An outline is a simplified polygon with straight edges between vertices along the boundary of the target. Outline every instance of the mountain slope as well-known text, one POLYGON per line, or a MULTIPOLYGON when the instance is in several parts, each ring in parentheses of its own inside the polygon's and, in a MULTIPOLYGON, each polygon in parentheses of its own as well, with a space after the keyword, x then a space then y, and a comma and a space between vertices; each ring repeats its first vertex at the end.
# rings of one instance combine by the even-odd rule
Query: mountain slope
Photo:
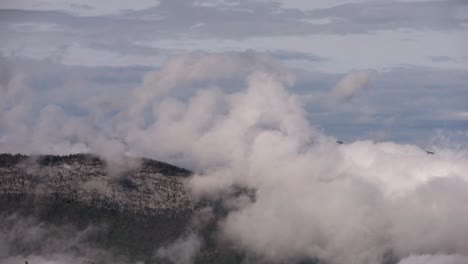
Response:
MULTIPOLYGON (((91 155, 49 156, 30 157, 19 155, 0 154, 0 214, 3 220, 3 233, 7 234, 14 224, 10 219, 30 219, 42 229, 58 228, 71 231, 60 236, 75 235, 92 227, 96 231, 88 235, 79 243, 112 251, 124 256, 130 260, 152 260, 156 248, 170 242, 184 233, 193 213, 194 207, 183 187, 183 181, 190 175, 189 171, 161 162, 146 159, 138 160, 138 165, 112 176, 108 175, 105 162, 91 155)), ((19 255, 44 254, 44 245, 32 245, 20 237, 11 240, 17 240, 14 246, 9 246, 7 255, 19 255)))

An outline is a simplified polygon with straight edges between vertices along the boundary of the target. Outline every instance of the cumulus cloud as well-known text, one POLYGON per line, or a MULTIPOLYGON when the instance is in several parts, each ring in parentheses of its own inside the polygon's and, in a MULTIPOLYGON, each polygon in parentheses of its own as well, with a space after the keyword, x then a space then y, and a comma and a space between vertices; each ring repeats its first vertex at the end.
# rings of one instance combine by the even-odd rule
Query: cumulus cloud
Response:
MULTIPOLYGON (((377 263, 390 254, 400 258, 412 255, 442 252, 449 254, 467 254, 468 241, 460 230, 467 230, 468 224, 453 219, 467 219, 468 213, 462 203, 468 193, 466 151, 441 150, 435 155, 429 155, 417 146, 396 144, 391 142, 375 143, 368 140, 341 145, 335 144, 336 140, 321 133, 308 122, 300 98, 288 90, 289 82, 276 72, 263 69, 247 74, 245 88, 229 93, 214 87, 199 90, 187 100, 178 99, 172 95, 162 96, 151 102, 155 123, 133 130, 127 142, 136 150, 165 159, 187 164, 201 172, 189 182, 189 187, 195 197, 215 197, 236 185, 255 189, 255 200, 239 203, 220 225, 223 235, 243 248, 271 260, 291 260, 305 258, 318 258, 330 263, 377 263), (427 230, 438 230, 429 234, 427 230)), ((342 98, 349 98, 365 85, 372 71, 349 74, 340 84, 337 94, 342 98)))
MULTIPOLYGON (((140 140, 146 132, 154 136, 139 147, 136 139, 132 144, 146 153, 159 146, 159 154, 168 159, 183 156, 181 160, 198 168, 202 173, 194 177, 188 186, 196 197, 215 195, 234 186, 244 186, 256 189, 255 202, 245 203, 229 214, 220 225, 224 235, 246 249, 271 260, 285 260, 305 257, 322 259, 330 263, 376 263, 391 253, 400 258, 413 254, 440 252, 466 254, 468 242, 459 231, 468 227, 465 223, 439 219, 441 214, 450 219, 460 213, 466 218, 468 214, 461 202, 468 192, 467 177, 466 152, 441 151, 433 156, 416 146, 362 141, 338 146, 333 139, 319 132, 308 123, 299 98, 287 90, 288 83, 273 72, 259 71, 249 75, 245 89, 229 94, 214 88, 199 91, 185 103, 168 96, 156 103, 154 114, 171 113, 137 134, 140 140), (422 240, 425 230, 441 230, 422 240)), ((343 98, 349 97, 366 83, 371 71, 347 76, 340 86, 345 92, 343 98)))
POLYGON ((339 81, 337 85, 332 89, 331 94, 332 98, 337 102, 342 103, 347 101, 357 94, 361 92, 366 88, 371 77, 376 74, 376 71, 370 69, 368 70, 355 70, 349 73, 339 81))
MULTIPOLYGON (((36 132, 44 145, 56 145, 71 138, 58 132, 53 137, 42 131, 54 126, 54 120, 72 128, 80 128, 80 133, 74 135, 74 144, 82 143, 87 149, 114 157, 105 151, 160 159, 191 167, 198 173, 186 184, 194 199, 223 198, 230 211, 218 224, 222 236, 247 251, 271 261, 292 261, 317 258, 331 264, 353 263, 382 263, 389 255, 408 264, 430 254, 468 256, 468 210, 464 203, 468 198, 468 153, 466 149, 438 149, 435 155, 429 155, 420 147, 389 142, 377 143, 365 140, 338 145, 335 138, 326 135, 309 122, 301 97, 291 92, 290 87, 293 79, 288 71, 270 59, 250 53, 231 54, 184 55, 170 60, 156 71, 148 73, 141 86, 129 93, 128 104, 109 119, 73 118, 60 117, 60 107, 45 107, 36 132), (239 186, 254 191, 253 198, 246 199, 221 195, 239 186), (235 89, 222 89, 231 78, 244 79, 235 89)), ((341 103, 363 90, 374 70, 351 72, 341 80, 331 93, 341 103)), ((177 263, 187 263, 200 248, 200 241, 193 235, 161 250, 159 254, 177 263)))
POLYGON ((467 228, 467 224, 439 220, 441 213, 449 219, 454 219, 449 215, 462 213, 464 220, 468 215, 462 204, 468 191, 466 182, 468 169, 466 165, 466 153, 441 152, 434 156, 427 155, 425 151, 415 146, 363 141, 338 146, 334 140, 318 132, 308 124, 297 99, 287 92, 280 81, 265 73, 251 76, 247 89, 236 95, 235 104, 230 106, 224 115, 196 140, 183 148, 195 153, 194 159, 202 163, 205 173, 194 178, 190 186, 195 194, 214 194, 235 185, 248 186, 256 189, 255 201, 230 214, 221 225, 226 236, 236 241, 246 249, 263 255, 271 260, 305 257, 317 257, 331 263, 374 263, 390 252, 402 256, 412 253, 446 251, 466 253, 468 242, 458 230, 467 228), (422 241, 424 230, 432 228, 440 231, 422 241))
MULTIPOLYGON (((166 95, 173 89, 187 84, 196 85, 196 83, 211 82, 218 80, 229 79, 245 75, 247 73, 263 69, 281 74, 285 73, 283 67, 270 56, 253 52, 246 52, 232 56, 232 55, 220 53, 207 56, 199 54, 186 54, 169 59, 161 66, 160 70, 147 74, 144 78, 142 86, 134 92, 134 101, 132 105, 133 112, 138 112, 150 102, 160 96, 166 95)), ((291 78, 291 74, 287 77, 291 78)))

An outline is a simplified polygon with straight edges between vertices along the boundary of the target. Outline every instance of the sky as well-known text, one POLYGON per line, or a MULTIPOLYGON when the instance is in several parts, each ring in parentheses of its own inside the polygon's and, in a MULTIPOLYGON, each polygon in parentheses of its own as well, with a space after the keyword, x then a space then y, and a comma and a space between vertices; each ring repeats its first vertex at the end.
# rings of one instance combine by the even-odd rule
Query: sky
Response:
POLYGON ((26 77, 32 93, 31 105, 61 104, 69 113, 83 112, 83 100, 77 94, 96 93, 115 93, 138 86, 146 73, 160 67, 167 59, 181 54, 232 53, 250 52, 271 56, 295 74, 296 83, 290 88, 305 98, 310 120, 329 134, 345 141, 368 138, 424 145, 443 139, 460 143, 465 138, 468 127, 468 14, 468 2, 460 0, 386 0, 379 1, 357 0, 308 1, 302 0, 283 0, 273 1, 257 0, 225 1, 175 0, 167 1, 145 0, 133 2, 126 1, 52 0, 6 0, 0 2, 0 23, 2 67, 26 77), (369 70, 373 73, 356 96, 348 96, 346 102, 330 103, 326 97, 347 73, 369 70), (51 90, 74 90, 69 93, 62 92, 61 102, 43 94, 51 90))

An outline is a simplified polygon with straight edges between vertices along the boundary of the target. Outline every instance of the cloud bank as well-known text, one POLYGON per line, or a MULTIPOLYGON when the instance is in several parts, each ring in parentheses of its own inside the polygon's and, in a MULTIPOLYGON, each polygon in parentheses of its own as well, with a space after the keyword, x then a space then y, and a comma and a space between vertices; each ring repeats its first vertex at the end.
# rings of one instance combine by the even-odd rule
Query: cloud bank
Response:
MULTIPOLYGON (((22 143, 17 135, 21 132, 18 121, 21 116, 15 108, 27 105, 27 93, 17 95, 23 86, 10 86, 15 77, 9 77, 2 88, 12 92, 1 101, 2 111, 0 126, 4 134, 0 143, 1 150, 19 149, 32 151, 59 150, 64 152, 80 150, 96 152, 112 160, 124 155, 143 156, 168 161, 194 169, 198 173, 188 182, 187 187, 195 199, 207 199, 223 197, 223 193, 239 186, 255 190, 254 199, 226 198, 231 210, 218 224, 222 236, 246 251, 270 261, 297 261, 305 259, 319 259, 329 264, 356 263, 384 263, 390 259, 400 260, 400 264, 417 263, 424 261, 458 263, 468 255, 468 209, 464 203, 468 198, 468 153, 466 149, 436 149, 436 154, 430 155, 417 146, 385 142, 378 143, 365 140, 338 145, 335 138, 328 136, 308 121, 302 98, 289 89, 295 80, 288 70, 270 58, 254 54, 226 54, 184 55, 169 60, 161 68, 146 75, 142 84, 125 96, 129 99, 110 115, 97 110, 84 117, 68 116, 59 106, 47 105, 38 113, 36 122, 25 126, 25 133, 31 133, 31 142, 22 143), (245 80, 234 89, 228 85, 234 80, 245 80), (10 105, 11 100, 20 100, 16 104, 10 105)), ((372 71, 358 71, 346 76, 331 92, 340 100, 346 100, 360 92, 365 86, 372 71)), ((173 248, 186 248, 182 241, 160 252, 177 263, 186 263, 184 258, 171 258, 173 248)), ((188 255, 193 256, 198 247, 189 247, 188 255)))

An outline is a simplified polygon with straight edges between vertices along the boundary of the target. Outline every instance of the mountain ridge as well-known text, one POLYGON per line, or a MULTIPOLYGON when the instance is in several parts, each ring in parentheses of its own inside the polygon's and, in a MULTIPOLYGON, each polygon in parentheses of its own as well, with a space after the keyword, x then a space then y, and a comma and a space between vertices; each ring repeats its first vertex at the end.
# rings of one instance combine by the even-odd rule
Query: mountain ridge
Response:
POLYGON ((121 211, 133 210, 139 213, 155 214, 181 210, 191 209, 190 199, 185 191, 183 180, 192 173, 188 170, 163 162, 147 159, 135 159, 139 164, 121 171, 115 175, 109 175, 106 166, 106 162, 93 155, 85 154, 76 154, 64 156, 45 155, 35 156, 0 154, 0 195, 11 194, 34 194, 38 196, 51 196, 55 199, 62 199, 68 202, 80 202, 97 207, 114 207, 121 211))

